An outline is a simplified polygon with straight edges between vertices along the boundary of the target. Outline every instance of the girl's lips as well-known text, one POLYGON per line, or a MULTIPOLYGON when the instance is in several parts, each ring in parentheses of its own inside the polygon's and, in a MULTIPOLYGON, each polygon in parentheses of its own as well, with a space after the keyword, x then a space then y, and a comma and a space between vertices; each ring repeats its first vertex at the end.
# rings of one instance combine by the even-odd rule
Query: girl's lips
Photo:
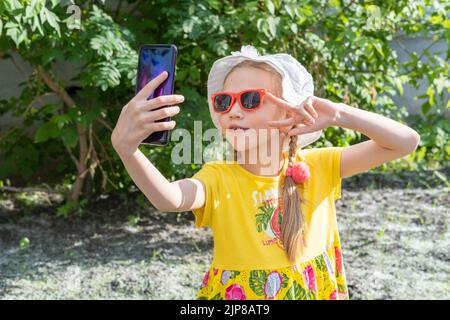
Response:
POLYGON ((250 129, 248 128, 241 127, 235 126, 231 126, 227 129, 234 130, 239 130, 237 129, 245 130, 243 131, 250 129))

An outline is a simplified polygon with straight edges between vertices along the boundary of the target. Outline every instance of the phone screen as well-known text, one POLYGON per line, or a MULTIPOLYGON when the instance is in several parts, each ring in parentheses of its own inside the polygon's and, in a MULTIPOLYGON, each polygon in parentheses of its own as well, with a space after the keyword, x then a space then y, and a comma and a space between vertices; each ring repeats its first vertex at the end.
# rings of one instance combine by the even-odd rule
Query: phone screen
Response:
MULTIPOLYGON (((168 45, 145 45, 140 48, 136 87, 136 93, 140 91, 147 83, 164 71, 168 71, 168 78, 146 99, 149 100, 155 98, 161 95, 169 95, 173 94, 174 86, 174 78, 176 59, 177 50, 175 45, 166 44, 168 45)), ((144 144, 164 145, 168 144, 170 131, 158 131, 153 133, 141 142, 144 144)), ((170 121, 171 117, 169 117, 162 119, 156 121, 170 121)))

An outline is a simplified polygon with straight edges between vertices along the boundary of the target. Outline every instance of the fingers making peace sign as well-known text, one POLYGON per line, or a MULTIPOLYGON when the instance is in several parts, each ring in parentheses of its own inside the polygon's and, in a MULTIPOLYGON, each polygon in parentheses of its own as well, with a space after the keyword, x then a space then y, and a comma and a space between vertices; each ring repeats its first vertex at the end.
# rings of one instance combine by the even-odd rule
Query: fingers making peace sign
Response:
POLYGON ((313 132, 326 128, 333 125, 339 111, 339 108, 337 104, 329 100, 313 96, 308 97, 301 105, 297 106, 268 92, 266 96, 268 100, 287 111, 289 116, 286 119, 270 121, 268 123, 269 127, 273 127, 282 129, 284 127, 290 127, 290 130, 287 132, 289 136, 313 132))

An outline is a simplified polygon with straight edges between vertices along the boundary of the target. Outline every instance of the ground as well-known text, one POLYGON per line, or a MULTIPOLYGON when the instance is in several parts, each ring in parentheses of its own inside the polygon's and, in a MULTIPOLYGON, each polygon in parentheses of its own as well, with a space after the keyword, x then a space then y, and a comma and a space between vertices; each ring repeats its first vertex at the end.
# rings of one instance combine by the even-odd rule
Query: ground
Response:
MULTIPOLYGON (((212 259, 212 241, 210 229, 195 229, 192 213, 162 213, 145 204, 139 191, 121 196, 101 196, 93 203, 84 208, 81 215, 75 214, 66 218, 56 217, 57 199, 50 198, 52 205, 47 204, 39 193, 29 194, 26 201, 16 194, 2 194, 0 200, 0 299, 194 299, 203 275, 212 259)), ((450 236, 448 222, 450 210, 450 189, 448 183, 442 180, 442 176, 447 177, 449 170, 444 170, 439 177, 433 172, 390 174, 366 173, 342 180, 342 198, 336 202, 337 216, 351 299, 450 299, 450 236)))

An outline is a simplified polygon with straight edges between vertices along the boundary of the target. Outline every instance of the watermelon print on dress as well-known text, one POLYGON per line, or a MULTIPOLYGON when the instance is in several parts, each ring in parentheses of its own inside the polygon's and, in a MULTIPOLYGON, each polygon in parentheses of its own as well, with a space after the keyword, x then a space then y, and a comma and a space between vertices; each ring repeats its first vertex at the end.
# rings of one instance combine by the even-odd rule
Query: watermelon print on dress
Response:
POLYGON ((281 228, 282 216, 283 214, 281 205, 278 205, 282 202, 280 198, 271 198, 262 202, 257 211, 256 218, 256 228, 258 232, 263 232, 272 240, 277 240, 275 241, 282 249, 281 238, 281 228))

